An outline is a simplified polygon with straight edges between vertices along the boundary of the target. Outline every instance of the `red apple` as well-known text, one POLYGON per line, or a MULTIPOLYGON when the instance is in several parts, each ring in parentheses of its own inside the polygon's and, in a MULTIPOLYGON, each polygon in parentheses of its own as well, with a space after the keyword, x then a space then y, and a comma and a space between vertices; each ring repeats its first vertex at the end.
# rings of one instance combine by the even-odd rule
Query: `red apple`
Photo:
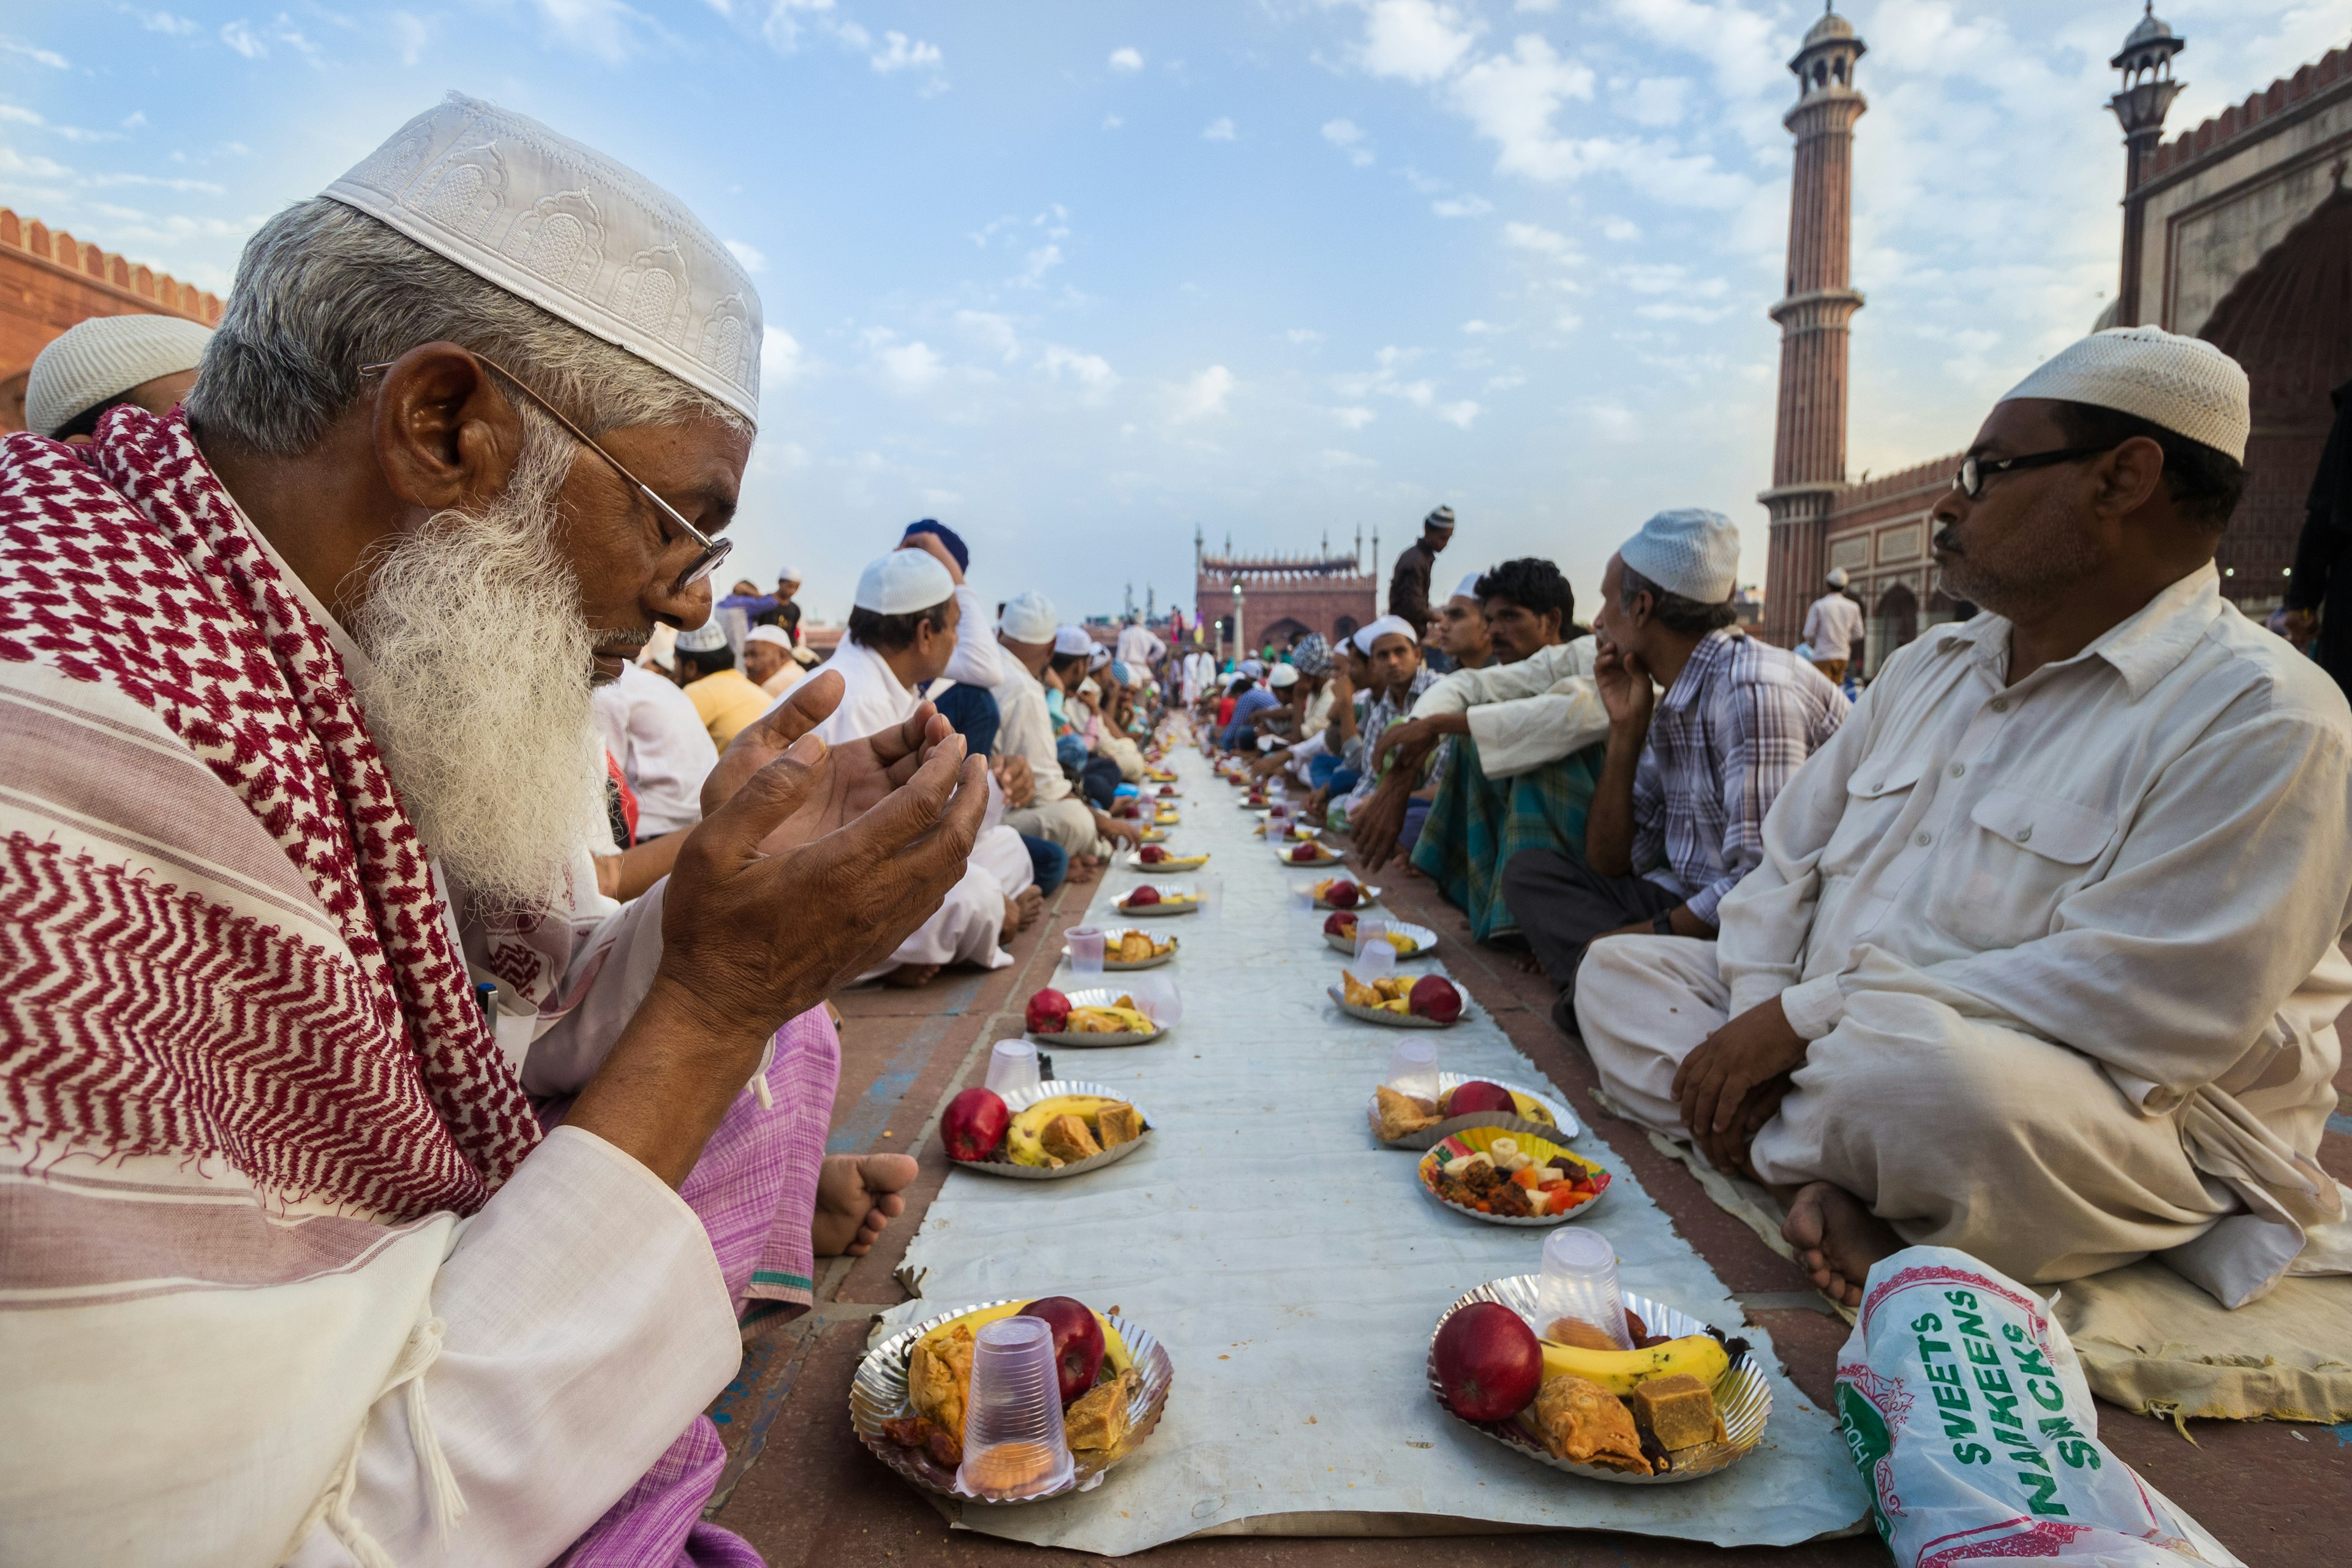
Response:
POLYGON ((1536 1335, 1516 1311, 1496 1301, 1475 1302, 1450 1316, 1438 1331, 1432 1352, 1438 1380, 1452 1410, 1464 1418, 1475 1421, 1508 1420, 1533 1401, 1539 1388, 1544 1366, 1542 1351, 1536 1335))
POLYGON ((1157 906, 1161 900, 1158 890, 1148 884, 1137 888, 1127 897, 1126 903, 1129 908, 1157 906))
POLYGON ((1294 848, 1290 853, 1290 858, 1294 863, 1309 864, 1314 863, 1318 858, 1316 847, 1311 844, 1302 844, 1294 848))
POLYGON ((1411 1013, 1442 1023, 1451 1023, 1459 1018, 1462 1011, 1462 999, 1459 992, 1450 981, 1440 975, 1428 974, 1415 982, 1409 994, 1408 1005, 1411 1013))
POLYGON ((1178 794, 1172 785, 1162 784, 1158 793, 1160 797, 1173 797, 1178 794))
POLYGON ((1003 1141, 1010 1123, 1010 1111, 1002 1097, 982 1086, 963 1089, 949 1105, 941 1120, 941 1138, 950 1158, 958 1162, 970 1163, 986 1160, 1003 1141))
POLYGON ((1138 859, 1144 864, 1158 864, 1169 858, 1169 851, 1154 844, 1141 847, 1138 854, 1138 859))
POLYGON ((1090 1310, 1072 1297, 1057 1296, 1033 1301, 1017 1315, 1045 1321, 1051 1329, 1062 1405, 1066 1406, 1095 1385, 1106 1348, 1100 1323, 1090 1310))
POLYGON ((1028 1001, 1025 1010, 1025 1026, 1032 1032, 1048 1034, 1061 1032, 1066 1026, 1071 1006, 1068 997, 1057 990, 1048 987, 1037 991, 1028 1001))
POLYGON ((1140 815, 1139 804, 1130 799, 1118 803, 1115 809, 1117 816, 1121 819, 1135 819, 1140 815))
POLYGON ((1342 879, 1333 883, 1325 895, 1326 901, 1335 909, 1350 910, 1357 906, 1360 894, 1360 887, 1351 881, 1342 879))
POLYGON ((1483 1080, 1470 1080, 1454 1089, 1447 1105, 1450 1115, 1497 1112, 1517 1115, 1516 1102, 1509 1091, 1494 1083, 1483 1080))
POLYGON ((1352 912, 1342 910, 1334 912, 1327 918, 1323 929, 1327 935, 1352 938, 1356 929, 1357 918, 1352 912))

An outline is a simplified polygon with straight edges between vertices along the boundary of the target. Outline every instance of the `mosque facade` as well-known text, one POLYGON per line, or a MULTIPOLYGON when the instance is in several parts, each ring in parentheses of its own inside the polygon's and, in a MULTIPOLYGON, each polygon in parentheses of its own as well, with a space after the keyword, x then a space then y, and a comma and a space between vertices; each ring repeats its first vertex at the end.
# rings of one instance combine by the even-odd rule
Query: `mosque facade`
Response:
POLYGON ((25 391, 30 367, 42 348, 74 324, 88 318, 145 312, 176 314, 209 327, 216 325, 224 307, 217 297, 62 231, 52 231, 42 222, 0 207, 0 434, 24 430, 25 391))
POLYGON ((1197 530, 1195 603, 1200 622, 1222 646, 1234 642, 1233 618, 1239 614, 1241 638, 1250 647, 1285 644, 1312 630, 1335 642, 1378 616, 1379 584, 1375 574, 1364 570, 1358 553, 1304 556, 1244 556, 1207 553, 1197 530))
MULTIPOLYGON (((2117 293, 2095 325, 2153 324, 2214 342, 2248 369, 2253 396, 2248 493, 2218 553, 2226 593, 2257 618, 2280 604, 2310 482, 2333 416, 2328 392, 2352 379, 2352 195, 2345 189, 2352 149, 2352 51, 2338 49, 2169 142, 2161 137, 2165 113, 2180 88, 2171 63, 2187 44, 2149 11, 2111 61, 2122 81, 2111 102, 2126 142, 2117 293)), ((1759 496, 1771 518, 1763 637, 1792 647, 1828 571, 1843 567, 1865 612, 1868 672, 1926 627, 1959 610, 1936 586, 1927 514, 1948 485, 1958 451, 1856 484, 1845 478, 1847 325, 1864 300, 1851 285, 1851 159, 1854 124, 1867 107, 1854 77, 1866 46, 1847 20, 1832 13, 1816 21, 1789 65, 1800 80, 1800 100, 1784 121, 1796 139, 1786 295, 1770 311, 1784 329, 1772 486, 1759 496)))

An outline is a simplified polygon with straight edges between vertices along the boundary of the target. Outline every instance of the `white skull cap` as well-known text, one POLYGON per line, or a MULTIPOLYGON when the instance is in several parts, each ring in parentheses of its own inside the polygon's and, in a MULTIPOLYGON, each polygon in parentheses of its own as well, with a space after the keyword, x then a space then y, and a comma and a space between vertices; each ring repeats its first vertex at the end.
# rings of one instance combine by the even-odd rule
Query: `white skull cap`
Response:
POLYGON ((131 391, 147 381, 197 368, 212 332, 197 322, 172 315, 139 313, 82 320, 41 349, 29 372, 25 393, 26 427, 38 435, 52 436, 87 411, 131 391))
POLYGON ((440 104, 417 116, 321 194, 381 221, 467 270, 680 379, 757 424, 762 317, 758 293, 732 255, 682 204, 634 171, 520 114, 453 92, 440 104))
POLYGON ((2210 342, 2145 325, 2107 329, 2076 341, 2029 374, 1998 401, 2031 398, 2077 402, 2133 415, 2225 454, 2242 464, 2251 424, 2249 377, 2236 361, 2210 342))
POLYGON ((1035 590, 1026 590, 1006 603, 1000 616, 999 630, 1014 641, 1026 644, 1044 644, 1055 641, 1058 623, 1055 610, 1050 599, 1035 590))
POLYGON ((956 586, 947 568, 929 552, 918 550, 893 550, 866 565, 859 579, 852 602, 856 606, 880 615, 900 615, 927 610, 953 597, 956 586))

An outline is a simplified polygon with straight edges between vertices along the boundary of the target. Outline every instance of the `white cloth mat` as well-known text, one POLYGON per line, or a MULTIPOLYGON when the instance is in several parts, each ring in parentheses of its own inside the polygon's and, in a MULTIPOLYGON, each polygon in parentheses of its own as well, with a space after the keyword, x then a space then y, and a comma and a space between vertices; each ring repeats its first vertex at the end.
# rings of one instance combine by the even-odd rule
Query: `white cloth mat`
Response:
MULTIPOLYGON (((1134 1087, 1156 1117, 1152 1146, 1119 1163, 1063 1183, 1006 1183, 952 1173, 910 1247, 901 1273, 921 1298, 887 1312, 877 1336, 958 1304, 994 1298, 1068 1294, 1150 1325, 1174 1358, 1175 1382, 1159 1430, 1094 1491, 1024 1507, 962 1507, 961 1525, 1010 1539, 1118 1556, 1199 1532, 1415 1534, 1525 1526, 1614 1530, 1732 1544, 1789 1544, 1855 1528, 1868 1503, 1832 1421, 1780 1374, 1766 1334, 1746 1328, 1726 1288, 1593 1133, 1575 1142, 1617 1178, 1587 1224, 1611 1237, 1626 1286, 1750 1338, 1770 1373, 1775 1405, 1763 1447, 1727 1472, 1687 1484, 1643 1487, 1599 1484, 1533 1464, 1457 1423, 1438 1405, 1424 1380, 1426 1347, 1440 1311, 1486 1279, 1538 1269, 1543 1230, 1489 1226, 1442 1210, 1417 1188, 1414 1154, 1379 1146, 1363 1112, 1399 1032, 1343 1016, 1323 994, 1345 961, 1320 940, 1322 915, 1289 911, 1289 888, 1319 874, 1276 865, 1196 751, 1173 752, 1186 797, 1171 846, 1212 851, 1230 904, 1219 924, 1184 916, 1178 963, 1154 973, 1181 984, 1183 1018, 1160 1043, 1116 1051, 1054 1050, 1059 1073, 1134 1087), (1358 1515, 1342 1522, 1276 1516, 1358 1515)), ((1545 1081, 1481 1008, 1475 1019, 1433 1036, 1442 1068, 1532 1084, 1545 1081)), ((1138 878, 1118 870, 1096 889, 1093 919, 1138 878)), ((1418 960, 1410 973, 1443 972, 1441 962, 1418 960)))

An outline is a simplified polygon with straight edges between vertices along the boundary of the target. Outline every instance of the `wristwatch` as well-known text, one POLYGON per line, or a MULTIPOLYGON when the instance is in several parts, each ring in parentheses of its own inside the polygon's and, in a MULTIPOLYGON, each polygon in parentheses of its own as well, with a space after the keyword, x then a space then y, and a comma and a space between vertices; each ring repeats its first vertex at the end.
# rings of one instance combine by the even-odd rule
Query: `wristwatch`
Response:
POLYGON ((1672 921, 1672 910, 1656 915, 1651 923, 1654 932, 1661 935, 1675 935, 1672 921))

